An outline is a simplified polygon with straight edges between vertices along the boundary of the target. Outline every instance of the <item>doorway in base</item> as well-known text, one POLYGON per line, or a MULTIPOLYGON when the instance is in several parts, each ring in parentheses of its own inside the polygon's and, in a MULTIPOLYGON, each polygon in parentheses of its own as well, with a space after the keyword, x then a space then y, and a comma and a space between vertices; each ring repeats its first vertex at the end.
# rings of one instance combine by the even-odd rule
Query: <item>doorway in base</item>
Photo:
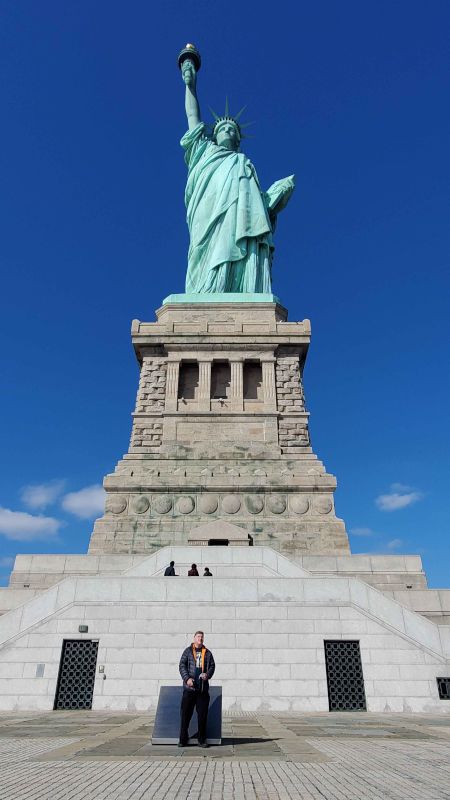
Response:
POLYGON ((54 704, 54 710, 76 710, 92 708, 98 648, 99 640, 64 640, 62 648, 59 673, 54 704))

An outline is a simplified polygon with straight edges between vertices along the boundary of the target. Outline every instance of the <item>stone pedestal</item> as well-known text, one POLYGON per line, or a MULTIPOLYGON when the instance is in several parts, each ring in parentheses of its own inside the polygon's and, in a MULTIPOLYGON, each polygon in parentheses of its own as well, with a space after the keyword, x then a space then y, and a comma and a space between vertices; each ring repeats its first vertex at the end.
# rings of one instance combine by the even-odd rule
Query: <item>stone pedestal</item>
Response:
POLYGON ((214 520, 226 520, 241 529, 252 545, 267 545, 294 557, 310 553, 344 554, 350 552, 344 523, 335 516, 333 498, 336 482, 311 450, 308 428, 308 413, 305 408, 302 375, 310 339, 310 321, 287 322, 287 311, 278 302, 180 302, 178 296, 157 311, 157 323, 133 321, 132 338, 141 371, 129 451, 103 483, 107 492, 105 516, 96 521, 89 548, 89 553, 147 553, 167 545, 187 544, 191 530, 214 520))

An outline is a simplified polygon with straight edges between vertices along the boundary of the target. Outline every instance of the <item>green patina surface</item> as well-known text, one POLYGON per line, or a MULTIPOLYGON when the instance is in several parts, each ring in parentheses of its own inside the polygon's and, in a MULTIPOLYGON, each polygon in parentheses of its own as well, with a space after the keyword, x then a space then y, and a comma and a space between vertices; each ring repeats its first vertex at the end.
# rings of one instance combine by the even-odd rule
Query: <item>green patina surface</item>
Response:
POLYGON ((279 298, 271 293, 244 293, 223 292, 219 293, 195 293, 173 294, 166 297, 163 301, 163 305, 172 304, 193 304, 206 303, 210 304, 221 303, 260 303, 281 304, 279 298))
POLYGON ((229 115, 227 107, 224 117, 216 117, 213 132, 209 131, 201 117, 196 88, 197 71, 201 62, 198 51, 189 59, 189 50, 185 48, 179 63, 186 88, 185 101, 188 129, 181 141, 188 171, 185 199, 190 240, 185 288, 193 303, 209 301, 202 299, 204 295, 215 295, 215 302, 223 302, 216 297, 225 293, 237 299, 231 302, 256 302, 264 295, 271 298, 261 302, 273 302, 272 283, 273 236, 279 214, 286 206, 294 189, 294 175, 275 181, 265 192, 261 187, 254 165, 240 149, 243 125, 239 121, 240 113, 234 118, 229 115))

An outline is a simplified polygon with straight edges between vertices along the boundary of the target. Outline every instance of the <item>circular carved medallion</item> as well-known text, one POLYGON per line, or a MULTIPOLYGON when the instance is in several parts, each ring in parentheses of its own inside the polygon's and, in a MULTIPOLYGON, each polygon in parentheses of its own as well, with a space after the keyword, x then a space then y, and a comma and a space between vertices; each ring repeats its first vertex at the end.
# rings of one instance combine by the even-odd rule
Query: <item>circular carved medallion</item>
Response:
POLYGON ((252 514, 257 514, 261 512, 264 506, 264 500, 262 496, 258 495, 248 495, 245 499, 245 504, 248 511, 252 514))
POLYGON ((267 504, 270 511, 275 514, 279 514, 283 513, 286 509, 286 498, 281 495, 273 495, 268 498, 267 504))
POLYGON ((222 508, 225 513, 230 514, 234 514, 240 509, 241 505, 241 498, 237 495, 228 495, 223 498, 222 503, 222 508))
POLYGON ((125 510, 127 505, 127 501, 125 497, 118 495, 115 495, 108 497, 105 506, 105 510, 114 514, 121 514, 125 510))
POLYGON ((184 514, 188 514, 192 512, 194 508, 194 501, 192 497, 188 496, 184 496, 179 498, 176 505, 176 509, 179 513, 184 514))
POLYGON ((155 511, 160 514, 166 514, 171 510, 172 506, 172 499, 169 495, 162 494, 153 498, 152 506, 155 511))
POLYGON ((218 505, 218 501, 215 495, 204 494, 200 497, 199 502, 199 509, 202 513, 209 514, 214 513, 217 509, 218 505))
POLYGON ((294 512, 301 515, 306 513, 309 508, 309 499, 306 497, 298 496, 294 496, 289 503, 291 507, 294 512))
POLYGON ((331 512, 333 506, 332 501, 329 497, 321 497, 316 500, 314 504, 315 511, 319 514, 325 515, 331 512))
POLYGON ((148 497, 144 496, 145 495, 141 495, 133 499, 132 504, 132 509, 135 513, 140 514, 145 513, 148 509, 150 504, 148 497))

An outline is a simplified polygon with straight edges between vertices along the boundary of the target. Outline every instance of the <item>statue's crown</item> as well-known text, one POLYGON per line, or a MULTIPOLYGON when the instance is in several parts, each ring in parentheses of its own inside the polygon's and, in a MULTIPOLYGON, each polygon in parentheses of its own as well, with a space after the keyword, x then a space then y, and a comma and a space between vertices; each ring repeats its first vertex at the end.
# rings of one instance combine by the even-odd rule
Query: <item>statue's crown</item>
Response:
POLYGON ((225 122, 230 122, 234 124, 238 132, 240 140, 242 138, 242 134, 240 126, 237 119, 231 116, 222 116, 215 119, 215 123, 213 129, 213 137, 215 137, 217 132, 221 125, 225 122))
POLYGON ((211 108, 210 109, 214 119, 214 124, 212 134, 214 139, 220 126, 225 122, 230 122, 234 124, 238 132, 239 139, 243 139, 243 134, 242 130, 252 123, 241 124, 239 120, 246 107, 246 105, 234 116, 229 113, 229 109, 228 98, 226 98, 225 110, 224 115, 220 116, 211 108))

